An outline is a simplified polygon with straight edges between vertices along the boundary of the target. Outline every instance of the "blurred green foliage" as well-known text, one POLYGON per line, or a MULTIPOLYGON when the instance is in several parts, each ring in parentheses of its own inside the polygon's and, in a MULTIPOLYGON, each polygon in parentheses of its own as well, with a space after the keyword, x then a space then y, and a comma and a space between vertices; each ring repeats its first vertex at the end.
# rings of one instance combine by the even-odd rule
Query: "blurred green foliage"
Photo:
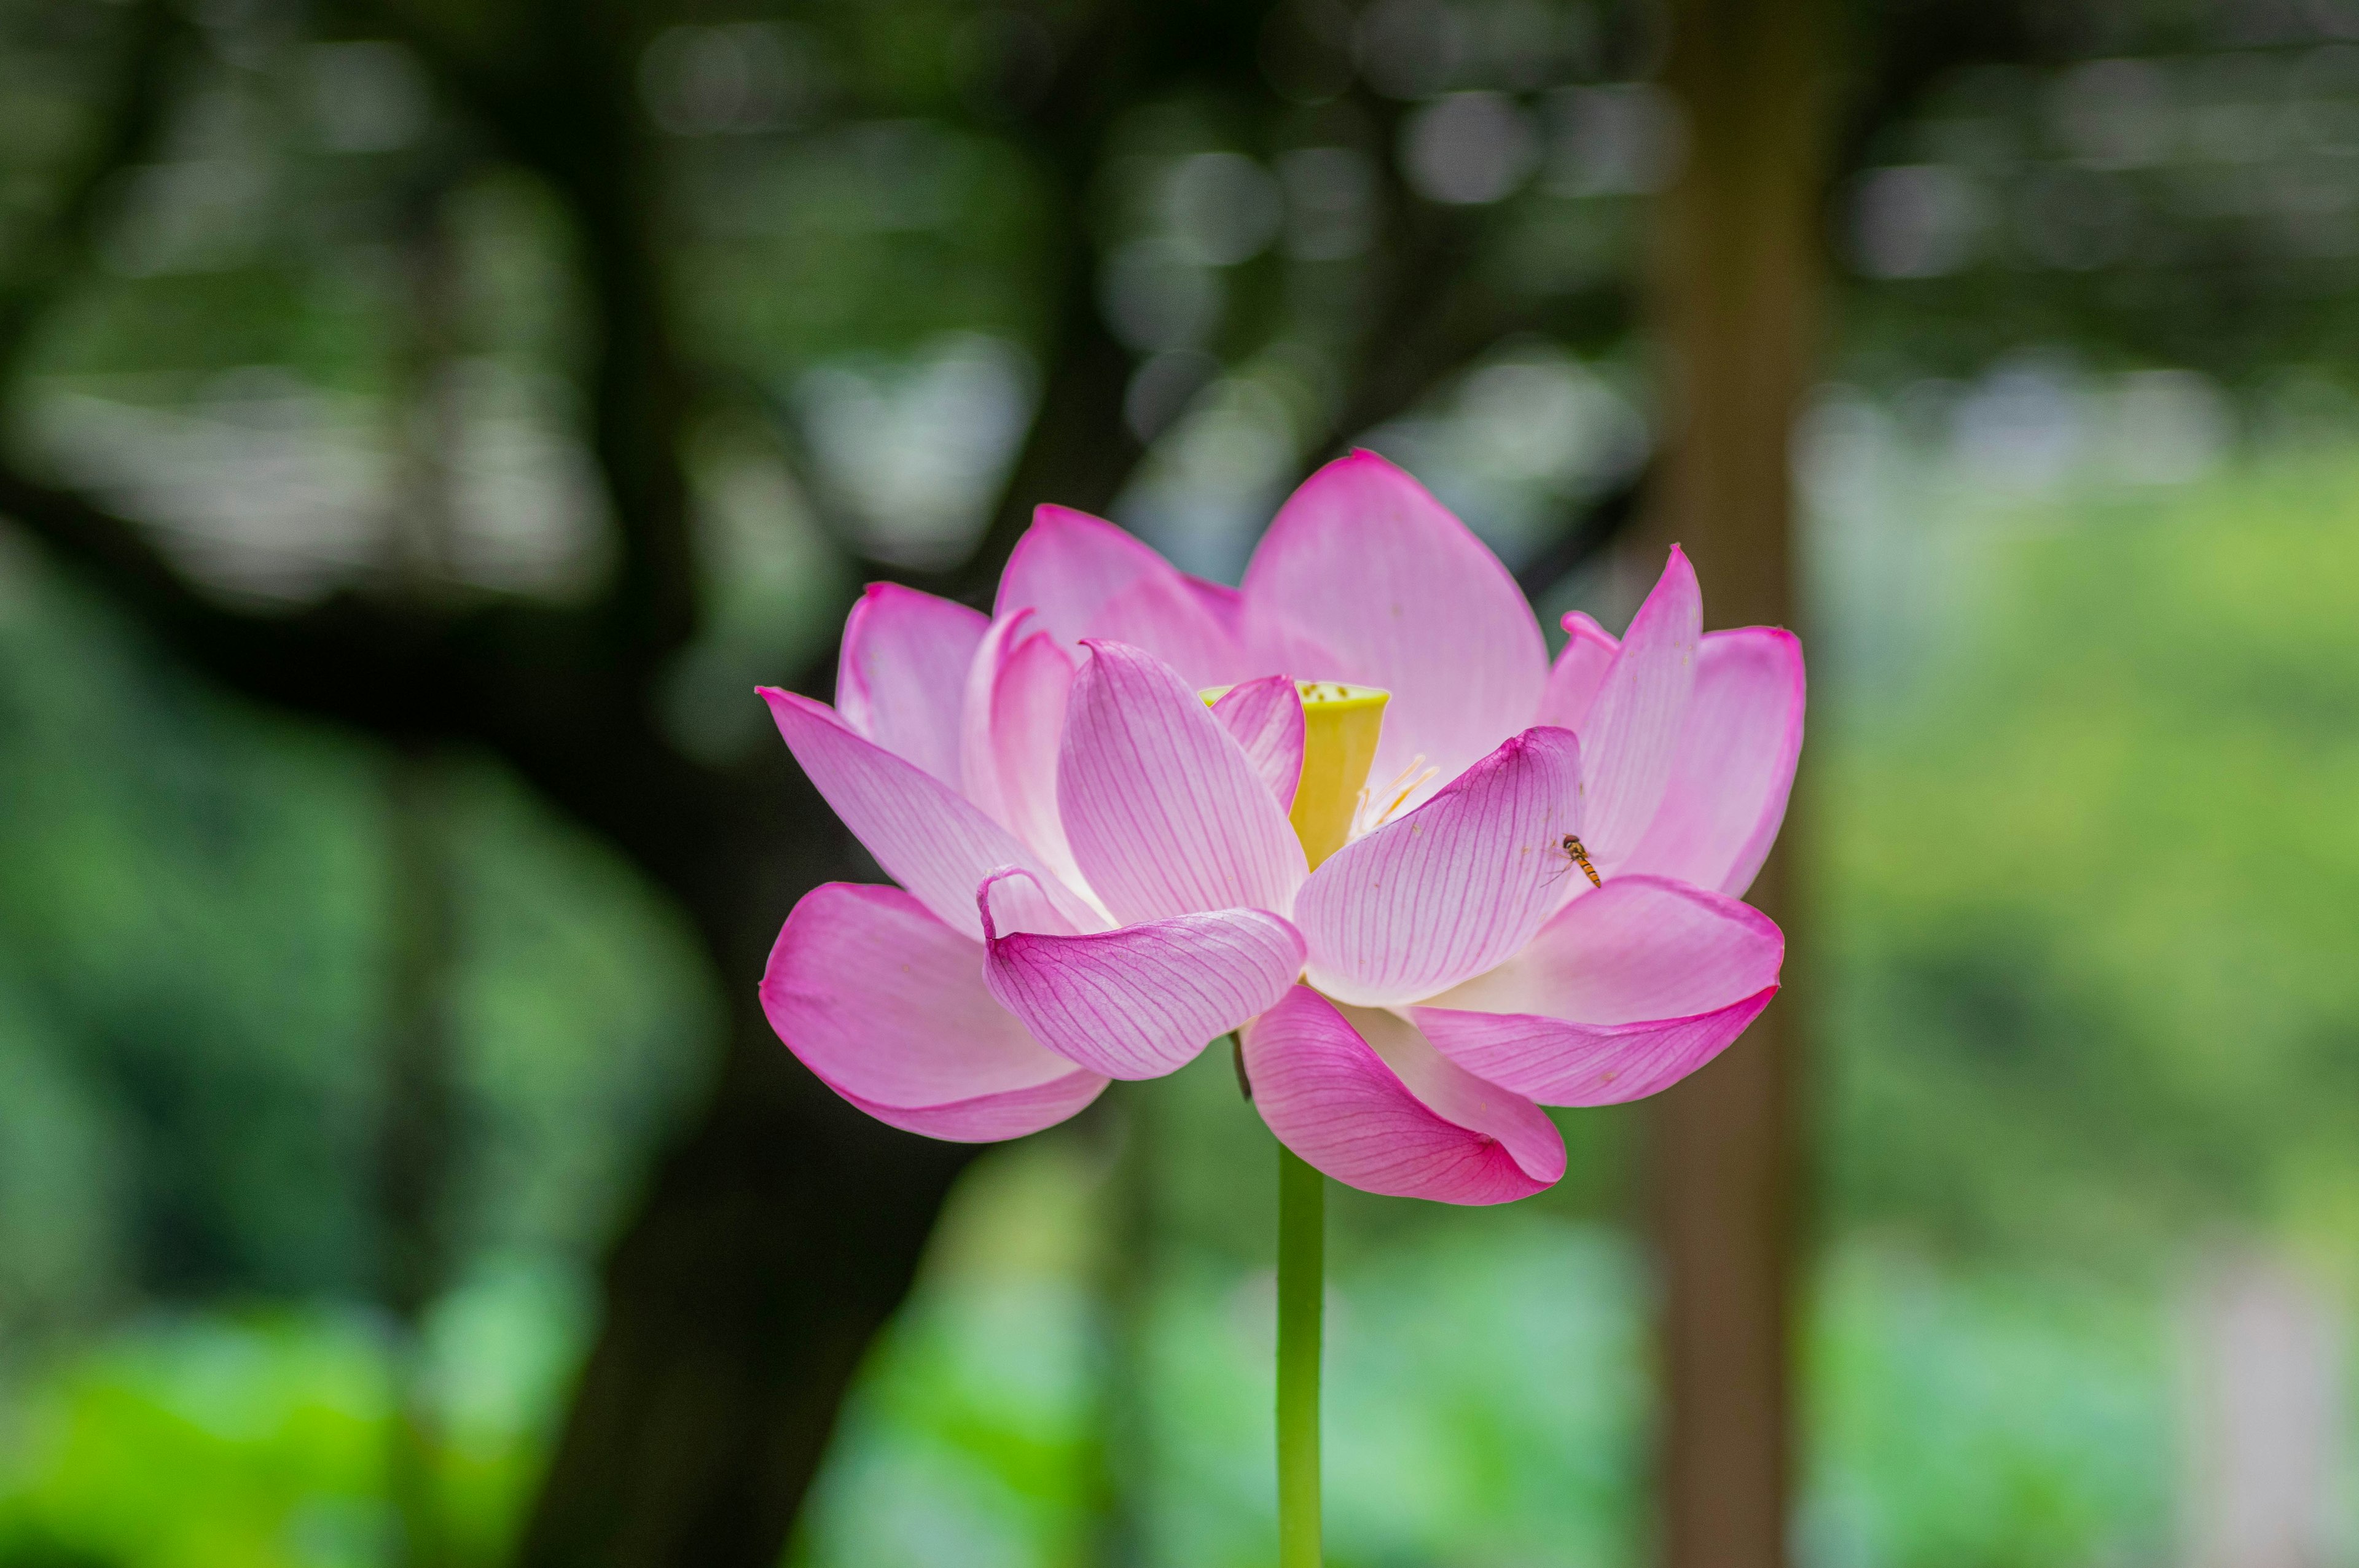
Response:
MULTIPOLYGON (((0 1330, 16 1338, 142 1301, 369 1293, 375 1271, 368 1175, 380 1082, 378 1026, 390 964, 384 758, 367 746, 257 715, 202 687, 41 570, 12 555, 0 582, 0 1330)), ((548 817, 486 766, 451 758, 460 950, 451 997, 467 1114, 458 1229, 465 1251, 581 1260, 601 1244, 654 1141, 696 1081, 712 1006, 687 943, 628 873, 548 817)))
POLYGON ((2206 1231, 2256 1226, 2304 1249, 2347 1283, 2359 1251, 2359 965, 2352 964, 2349 914, 2359 902, 2359 466, 2341 451, 2247 462, 2184 490, 2079 491, 1984 514, 1973 549, 1951 561, 1963 625, 1935 670, 1875 714, 1814 709, 1810 784, 1818 816, 1825 1021, 1832 1044, 1824 1152, 1839 1228, 1896 1227, 1981 1254, 2149 1264, 2206 1231))

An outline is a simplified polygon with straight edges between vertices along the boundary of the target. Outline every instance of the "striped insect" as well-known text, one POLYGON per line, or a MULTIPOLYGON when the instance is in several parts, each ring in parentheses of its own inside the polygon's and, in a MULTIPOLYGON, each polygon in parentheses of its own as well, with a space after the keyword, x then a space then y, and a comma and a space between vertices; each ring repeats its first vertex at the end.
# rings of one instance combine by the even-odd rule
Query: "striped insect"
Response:
POLYGON ((1578 865, 1587 876, 1593 887, 1602 887, 1602 878, 1593 863, 1581 838, 1576 835, 1568 833, 1563 837, 1559 847, 1571 861, 1578 865))

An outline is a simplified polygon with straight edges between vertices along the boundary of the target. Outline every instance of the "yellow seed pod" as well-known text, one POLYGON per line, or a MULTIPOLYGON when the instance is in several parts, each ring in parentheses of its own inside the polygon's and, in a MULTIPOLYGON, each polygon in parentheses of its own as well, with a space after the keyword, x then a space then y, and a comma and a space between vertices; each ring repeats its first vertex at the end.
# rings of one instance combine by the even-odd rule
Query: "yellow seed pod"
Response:
MULTIPOLYGON (((1390 694, 1381 689, 1333 682, 1297 681, 1305 723, 1302 767, 1288 818, 1313 870, 1349 840, 1381 732, 1383 714, 1390 694)), ((1207 705, 1213 704, 1231 688, 1224 686, 1201 693, 1207 705)))

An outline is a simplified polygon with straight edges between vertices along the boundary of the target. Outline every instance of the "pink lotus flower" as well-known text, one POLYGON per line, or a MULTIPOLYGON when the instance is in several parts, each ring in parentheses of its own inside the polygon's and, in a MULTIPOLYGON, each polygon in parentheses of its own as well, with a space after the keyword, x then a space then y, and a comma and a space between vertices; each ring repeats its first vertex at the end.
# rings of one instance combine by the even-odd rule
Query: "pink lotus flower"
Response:
POLYGON ((1543 1189, 1564 1171, 1562 1141, 1539 1107, 1615 1104, 1656 1092, 1704 1065, 1733 1042, 1776 992, 1784 941, 1773 923, 1740 902, 1781 824, 1803 727, 1803 663, 1790 633, 1762 628, 1702 634, 1699 584, 1679 550, 1619 643, 1580 614, 1552 669, 1533 612, 1498 560, 1405 472, 1364 451, 1321 469, 1281 509, 1236 590, 1187 577, 1109 523, 1043 506, 1005 571, 993 616, 887 584, 872 587, 846 623, 835 708, 781 690, 764 691, 784 739, 821 794, 899 887, 830 883, 804 897, 781 930, 761 990, 769 1019, 790 1050, 843 1098, 889 1124, 944 1140, 1005 1140, 1070 1118, 1114 1079, 1160 1076, 1236 1029, 1255 1104, 1277 1136, 1319 1171, 1368 1191, 1464 1203, 1505 1202, 1543 1189))

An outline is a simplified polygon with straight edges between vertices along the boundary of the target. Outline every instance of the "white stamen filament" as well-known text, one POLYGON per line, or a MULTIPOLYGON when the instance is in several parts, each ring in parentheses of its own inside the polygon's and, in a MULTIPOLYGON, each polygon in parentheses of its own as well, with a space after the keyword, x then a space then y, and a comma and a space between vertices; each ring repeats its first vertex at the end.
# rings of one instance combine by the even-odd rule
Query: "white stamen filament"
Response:
POLYGON ((1369 809, 1375 795, 1365 785, 1360 790, 1352 838, 1356 838, 1384 825, 1409 796, 1438 773, 1438 768, 1425 765, 1425 754, 1418 753, 1385 789, 1390 801, 1372 816, 1369 809))

